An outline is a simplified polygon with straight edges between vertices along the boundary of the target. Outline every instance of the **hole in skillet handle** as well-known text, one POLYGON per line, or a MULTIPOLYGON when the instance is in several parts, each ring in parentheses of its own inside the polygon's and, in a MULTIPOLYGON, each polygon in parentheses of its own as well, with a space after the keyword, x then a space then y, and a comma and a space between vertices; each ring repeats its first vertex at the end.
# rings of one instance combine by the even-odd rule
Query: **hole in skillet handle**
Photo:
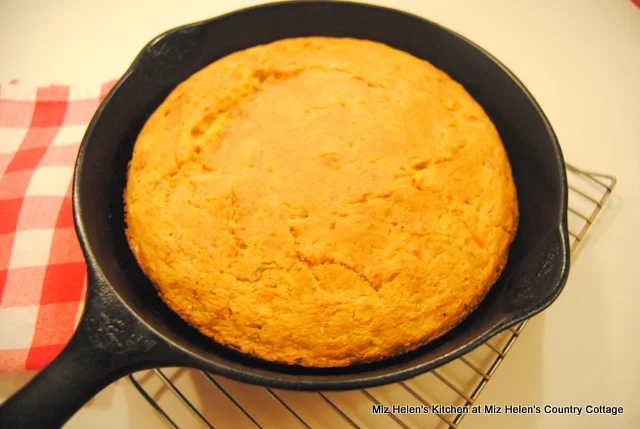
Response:
POLYGON ((496 298, 496 308, 505 315, 499 325, 511 326, 542 311, 553 303, 564 287, 568 273, 569 251, 566 245, 568 241, 562 228, 551 230, 544 236, 530 253, 516 266, 512 270, 503 287, 496 298))

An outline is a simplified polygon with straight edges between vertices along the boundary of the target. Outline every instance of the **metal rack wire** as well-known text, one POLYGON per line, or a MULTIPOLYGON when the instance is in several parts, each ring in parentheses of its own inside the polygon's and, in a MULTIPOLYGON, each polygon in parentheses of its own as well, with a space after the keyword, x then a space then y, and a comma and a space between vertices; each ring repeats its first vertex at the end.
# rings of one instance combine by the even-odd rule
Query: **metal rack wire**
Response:
MULTIPOLYGON (((129 380, 166 423, 173 428, 301 428, 417 428, 450 429, 459 428, 466 413, 465 408, 473 405, 525 327, 526 321, 496 336, 468 354, 435 370, 407 381, 386 386, 346 392, 292 392, 247 385, 201 371, 182 368, 155 369, 130 375, 129 380), (373 405, 387 405, 398 404, 429 407, 433 404, 448 404, 451 408, 427 413, 405 414, 372 414, 373 405)), ((571 165, 567 165, 569 184, 569 207, 568 212, 571 247, 573 255, 585 238, 615 187, 616 179, 609 175, 583 171, 571 165)))

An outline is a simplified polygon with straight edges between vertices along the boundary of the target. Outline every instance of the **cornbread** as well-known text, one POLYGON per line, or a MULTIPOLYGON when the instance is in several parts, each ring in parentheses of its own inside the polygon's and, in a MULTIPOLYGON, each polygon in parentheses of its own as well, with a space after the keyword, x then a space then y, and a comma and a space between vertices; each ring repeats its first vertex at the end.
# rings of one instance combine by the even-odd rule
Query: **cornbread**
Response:
POLYGON ((314 37, 284 40, 234 53, 202 69, 177 87, 148 119, 135 144, 124 195, 128 241, 137 261, 169 307, 205 335, 226 346, 268 361, 314 367, 332 367, 379 360, 415 349, 449 332, 476 308, 502 272, 518 221, 517 196, 506 152, 491 120, 461 85, 426 61, 379 43, 352 39, 314 37))

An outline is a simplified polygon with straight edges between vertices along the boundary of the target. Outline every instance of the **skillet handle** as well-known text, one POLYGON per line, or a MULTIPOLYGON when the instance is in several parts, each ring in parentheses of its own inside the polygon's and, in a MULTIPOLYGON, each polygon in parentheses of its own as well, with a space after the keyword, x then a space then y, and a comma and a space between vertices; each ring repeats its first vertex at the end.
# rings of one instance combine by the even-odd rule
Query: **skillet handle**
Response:
POLYGON ((118 298, 107 283, 92 276, 90 269, 87 299, 84 313, 76 331, 68 344, 57 357, 25 386, 0 406, 0 429, 37 429, 60 428, 88 401, 105 387, 119 378, 139 370, 158 366, 158 360, 173 355, 169 346, 138 319, 118 298), (151 364, 150 357, 156 357, 155 365, 151 364))

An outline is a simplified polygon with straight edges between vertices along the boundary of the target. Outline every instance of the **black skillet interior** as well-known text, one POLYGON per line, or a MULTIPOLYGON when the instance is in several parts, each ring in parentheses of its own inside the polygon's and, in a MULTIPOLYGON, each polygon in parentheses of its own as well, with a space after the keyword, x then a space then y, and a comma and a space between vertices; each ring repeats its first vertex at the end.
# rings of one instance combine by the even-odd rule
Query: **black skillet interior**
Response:
POLYGON ((77 212, 81 237, 90 262, 94 262, 124 303, 156 333, 185 352, 183 364, 207 369, 244 381, 280 387, 302 389, 342 389, 362 387, 396 381, 429 370, 475 347, 495 333, 544 309, 557 297, 565 283, 569 261, 566 224, 567 187, 562 154, 550 125, 531 96, 514 76, 484 51, 456 34, 423 19, 393 10, 353 3, 311 1, 261 6, 169 31, 148 44, 96 114, 83 143, 76 176, 77 212), (382 362, 345 368, 317 370, 272 364, 248 358, 218 345, 196 332, 165 306, 137 265, 125 241, 122 198, 128 163, 136 137, 144 122, 177 84, 216 59, 238 50, 284 38, 313 35, 363 38, 382 42, 428 60, 464 85, 485 109, 496 125, 503 139, 512 165, 519 196, 521 216, 519 229, 505 272, 479 309, 459 327, 438 341, 408 354, 382 362))

